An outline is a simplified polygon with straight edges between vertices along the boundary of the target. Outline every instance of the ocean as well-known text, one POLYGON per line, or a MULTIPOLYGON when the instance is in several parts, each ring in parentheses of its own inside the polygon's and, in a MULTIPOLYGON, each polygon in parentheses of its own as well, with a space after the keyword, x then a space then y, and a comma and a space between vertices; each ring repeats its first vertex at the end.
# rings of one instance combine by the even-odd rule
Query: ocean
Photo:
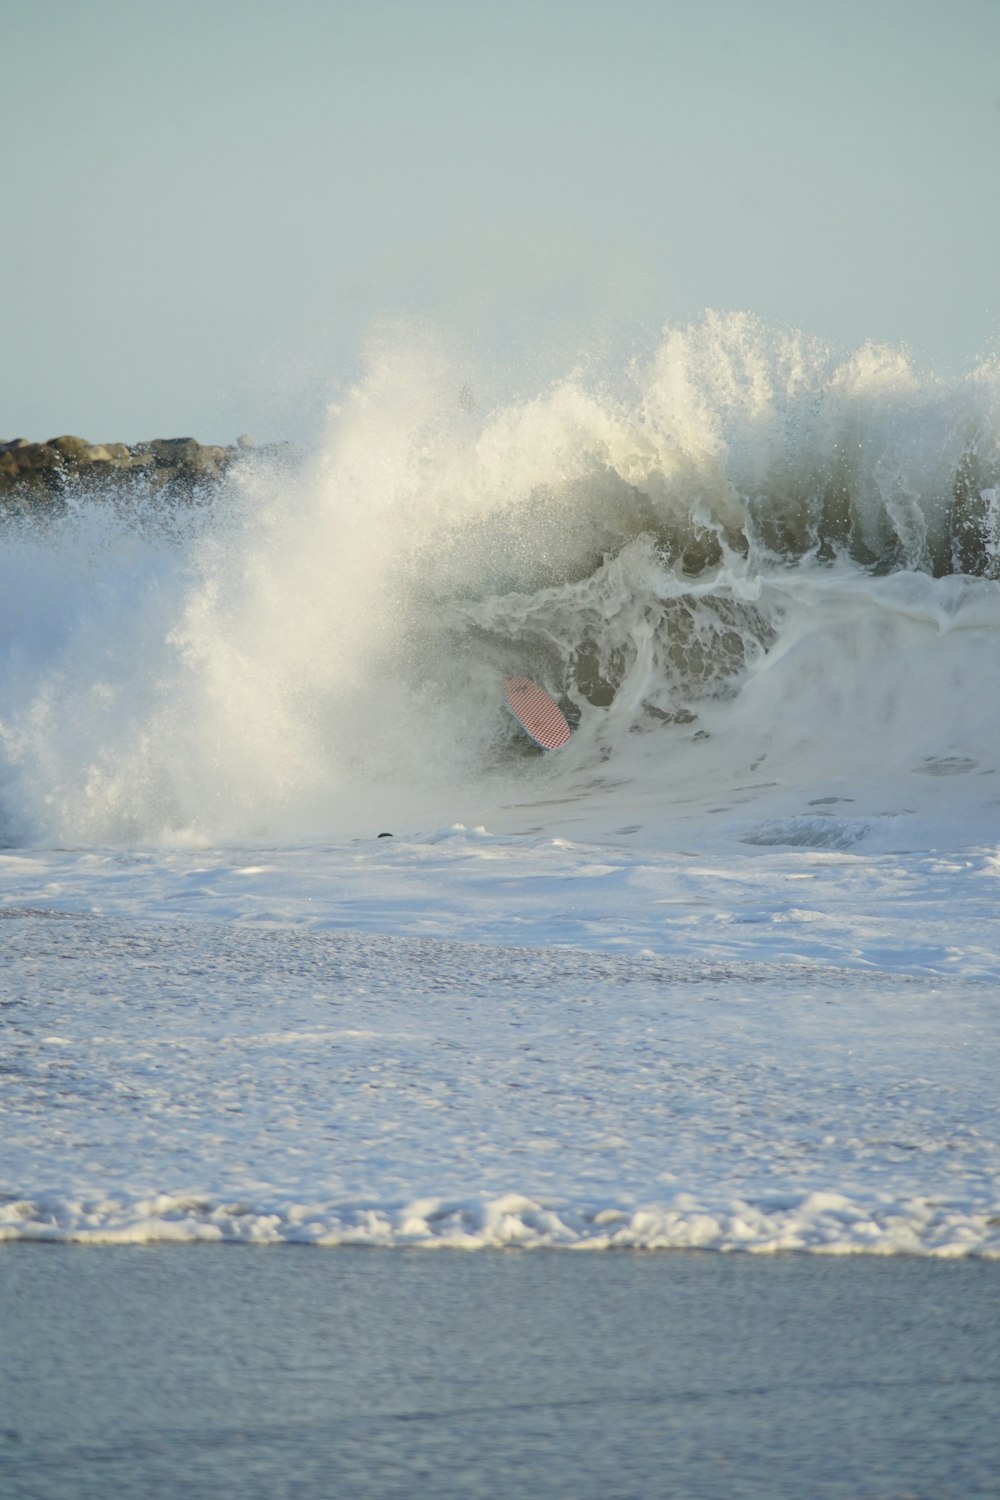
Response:
POLYGON ((846 353, 740 316, 707 315, 617 372, 587 362, 541 390, 502 391, 429 336, 373 341, 365 376, 332 407, 324 440, 309 454, 248 456, 217 495, 170 508, 139 489, 112 502, 79 495, 50 521, 8 519, 0 533, 0 1240, 85 1245, 381 1246, 400 1258, 421 1249, 592 1251, 599 1272, 609 1250, 975 1261, 994 1300, 1000 1243, 1000 1117, 997 1110, 1000 846, 1000 372, 995 362, 948 381, 918 370, 904 351, 871 345, 846 353), (502 702, 506 675, 528 675, 559 701, 574 731, 568 747, 545 756, 521 732, 502 702))

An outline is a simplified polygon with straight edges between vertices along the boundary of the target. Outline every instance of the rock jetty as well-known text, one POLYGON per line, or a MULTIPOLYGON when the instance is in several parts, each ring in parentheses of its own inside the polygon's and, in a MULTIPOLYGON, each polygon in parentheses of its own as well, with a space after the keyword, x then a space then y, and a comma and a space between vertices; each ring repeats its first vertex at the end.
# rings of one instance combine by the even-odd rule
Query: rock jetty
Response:
POLYGON ((234 462, 254 445, 245 436, 232 446, 205 445, 192 438, 155 439, 130 445, 119 443, 91 443, 77 436, 65 435, 37 443, 21 438, 0 442, 0 512, 60 511, 71 493, 122 493, 140 483, 145 493, 163 492, 178 498, 194 498, 199 492, 214 489, 234 462))

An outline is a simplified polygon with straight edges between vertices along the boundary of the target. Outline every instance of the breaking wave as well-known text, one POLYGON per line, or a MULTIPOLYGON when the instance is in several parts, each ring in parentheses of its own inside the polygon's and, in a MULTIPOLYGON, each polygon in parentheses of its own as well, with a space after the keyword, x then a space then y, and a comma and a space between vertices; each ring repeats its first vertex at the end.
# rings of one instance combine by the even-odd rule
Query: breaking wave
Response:
POLYGON ((667 329, 652 356, 614 378, 583 369, 524 399, 491 402, 483 383, 430 338, 373 338, 366 377, 332 412, 321 449, 294 462, 244 464, 215 503, 165 514, 152 498, 118 509, 81 496, 67 517, 42 529, 11 523, 0 537, 0 833, 7 841, 209 839, 362 828, 386 805, 417 818, 427 799, 528 775, 552 783, 610 760, 661 786, 671 777, 674 751, 725 741, 734 775, 768 761, 777 776, 826 758, 841 765, 977 761, 996 736, 995 666, 1000 604, 1000 367, 992 362, 951 383, 917 371, 904 351, 871 345, 845 356, 802 334, 773 332, 748 315, 708 315, 691 326, 667 329), (538 764, 501 707, 503 675, 530 674, 559 699, 576 733, 569 750, 538 764))

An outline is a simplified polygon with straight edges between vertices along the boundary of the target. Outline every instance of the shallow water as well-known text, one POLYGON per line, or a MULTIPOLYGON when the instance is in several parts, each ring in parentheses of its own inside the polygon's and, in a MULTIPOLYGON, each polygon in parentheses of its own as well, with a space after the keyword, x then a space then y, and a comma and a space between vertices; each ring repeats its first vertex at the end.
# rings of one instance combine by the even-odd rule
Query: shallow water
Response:
MULTIPOLYGON (((623 953, 550 944, 528 947, 307 926, 308 896, 295 923, 228 922, 195 918, 206 879, 217 894, 239 877, 228 869, 193 871, 189 920, 1 907, 0 1014, 6 1028, 0 1082, 0 1238, 116 1242, 186 1239, 473 1247, 504 1245, 1000 1255, 1000 1141, 996 1138, 994 981, 942 962, 937 972, 829 960, 827 923, 799 907, 761 908, 759 887, 731 913, 710 912, 705 948, 691 934, 687 909, 649 924, 661 954, 643 947, 619 921, 623 953), (685 934, 686 952, 674 953, 668 921, 685 934), (797 952, 774 951, 790 932, 797 952), (809 934, 827 926, 813 956, 809 934)), ((531 896, 544 907, 595 900, 626 872, 578 858, 557 876, 499 843, 487 868, 501 868, 506 851, 520 875, 493 875, 477 903, 498 900, 503 912, 531 896)), ((439 867, 429 879, 439 919, 448 908, 439 867)), ((420 874, 403 911, 420 927, 420 874)), ((378 883, 389 891, 401 874, 384 858, 378 883)), ((128 891, 143 882, 130 865, 123 873, 128 891)), ((673 886, 674 870, 645 872, 673 886)), ((326 920, 344 920, 332 901, 326 920)))
POLYGON ((0 1239, 105 1243, 0 1246, 3 1479, 23 1496, 280 1493, 958 1497, 995 1493, 1000 1152, 996 1117, 1000 740, 1000 376, 993 365, 954 385, 919 377, 902 354, 867 346, 845 362, 817 345, 715 316, 672 334, 615 397, 579 377, 478 416, 453 400, 461 382, 414 351, 385 349, 333 419, 324 448, 295 470, 247 465, 213 505, 170 514, 150 495, 127 512, 71 495, 61 521, 0 533, 0 1239), (502 680, 526 673, 556 695, 574 727, 569 747, 541 757, 503 710, 502 680), (393 1253, 243 1250, 217 1241, 395 1246, 393 1253), (481 1247, 481 1256, 416 1254, 415 1246, 481 1247), (691 1245, 757 1253, 691 1257, 691 1245))
POLYGON ((90 1500, 98 1497, 342 1495, 380 1497, 527 1495, 579 1500, 646 1495, 835 1500, 995 1496, 1000 1462, 1000 1267, 992 1263, 671 1254, 571 1255, 539 1251, 461 1255, 408 1251, 245 1250, 222 1247, 107 1248, 0 1246, 0 1490, 12 1500, 90 1500))

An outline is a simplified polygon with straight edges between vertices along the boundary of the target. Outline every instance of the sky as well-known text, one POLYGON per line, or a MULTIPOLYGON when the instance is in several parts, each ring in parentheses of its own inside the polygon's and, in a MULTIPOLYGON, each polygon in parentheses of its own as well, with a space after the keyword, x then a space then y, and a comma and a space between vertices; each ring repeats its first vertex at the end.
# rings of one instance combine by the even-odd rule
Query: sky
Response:
POLYGON ((97 442, 188 435, 215 442, 313 438, 330 401, 359 375, 372 329, 428 329, 477 369, 504 368, 533 388, 584 357, 625 360, 655 343, 658 330, 711 309, 750 311, 774 327, 797 327, 847 349, 869 340, 907 345, 921 365, 953 377, 1000 350, 1000 0, 571 0, 77 0, 0 0, 4 60, 0 107, 0 440, 75 432, 97 442))

